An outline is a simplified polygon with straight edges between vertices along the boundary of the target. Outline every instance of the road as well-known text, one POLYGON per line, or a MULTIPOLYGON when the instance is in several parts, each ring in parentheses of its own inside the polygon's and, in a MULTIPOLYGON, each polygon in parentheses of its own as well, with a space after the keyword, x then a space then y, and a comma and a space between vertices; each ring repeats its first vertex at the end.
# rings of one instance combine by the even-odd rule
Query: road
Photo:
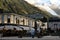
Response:
POLYGON ((60 37, 58 36, 45 36, 41 38, 33 37, 35 38, 27 37, 20 38, 16 37, 0 37, 0 40, 60 40, 60 37))

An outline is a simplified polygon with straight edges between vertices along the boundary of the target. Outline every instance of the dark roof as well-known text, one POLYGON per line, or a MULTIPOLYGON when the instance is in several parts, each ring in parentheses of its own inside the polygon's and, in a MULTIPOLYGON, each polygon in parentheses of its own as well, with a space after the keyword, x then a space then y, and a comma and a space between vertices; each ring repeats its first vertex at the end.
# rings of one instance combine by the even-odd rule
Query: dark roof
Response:
POLYGON ((49 22, 60 22, 60 18, 56 17, 52 18, 51 19, 50 17, 49 22))

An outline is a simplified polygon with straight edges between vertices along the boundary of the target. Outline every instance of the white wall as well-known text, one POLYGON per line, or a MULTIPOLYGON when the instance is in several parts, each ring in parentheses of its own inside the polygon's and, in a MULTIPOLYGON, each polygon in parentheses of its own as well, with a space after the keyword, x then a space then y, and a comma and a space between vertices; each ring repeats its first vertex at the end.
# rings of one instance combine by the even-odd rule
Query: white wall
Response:
POLYGON ((53 30, 57 29, 56 28, 60 29, 60 22, 49 22, 49 27, 53 30), (56 25, 55 26, 55 24, 56 24, 56 25))

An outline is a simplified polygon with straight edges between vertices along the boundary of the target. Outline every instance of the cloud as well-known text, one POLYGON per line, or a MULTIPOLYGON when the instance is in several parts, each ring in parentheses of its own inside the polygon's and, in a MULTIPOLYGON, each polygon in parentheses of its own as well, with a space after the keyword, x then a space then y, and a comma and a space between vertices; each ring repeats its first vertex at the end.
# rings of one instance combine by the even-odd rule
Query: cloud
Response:
POLYGON ((32 4, 37 5, 46 4, 50 5, 48 4, 53 4, 60 5, 60 1, 58 0, 25 0, 32 4))
POLYGON ((60 5, 60 1, 58 0, 51 0, 49 1, 53 4, 60 5))

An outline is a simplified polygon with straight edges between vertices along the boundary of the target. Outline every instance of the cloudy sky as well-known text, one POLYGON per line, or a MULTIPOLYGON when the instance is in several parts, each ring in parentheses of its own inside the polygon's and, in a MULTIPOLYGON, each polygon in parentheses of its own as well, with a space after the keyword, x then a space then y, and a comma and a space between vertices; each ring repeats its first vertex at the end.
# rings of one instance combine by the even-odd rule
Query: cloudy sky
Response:
POLYGON ((53 4, 60 5, 60 0, 25 0, 32 4, 36 4, 34 5, 39 4, 39 5, 42 4, 49 4, 47 5, 53 4))

